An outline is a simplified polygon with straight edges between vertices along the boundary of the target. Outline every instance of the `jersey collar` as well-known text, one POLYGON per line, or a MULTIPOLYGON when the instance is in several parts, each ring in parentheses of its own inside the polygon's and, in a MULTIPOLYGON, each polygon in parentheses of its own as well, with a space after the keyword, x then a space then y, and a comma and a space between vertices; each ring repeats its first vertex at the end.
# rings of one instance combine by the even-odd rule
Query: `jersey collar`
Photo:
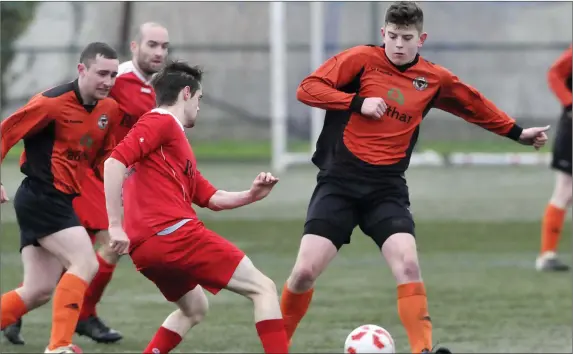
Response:
POLYGON ((154 112, 156 113, 170 115, 177 123, 181 128, 183 132, 184 131, 184 127, 183 125, 176 116, 167 110, 160 108, 155 108, 150 112, 154 112))

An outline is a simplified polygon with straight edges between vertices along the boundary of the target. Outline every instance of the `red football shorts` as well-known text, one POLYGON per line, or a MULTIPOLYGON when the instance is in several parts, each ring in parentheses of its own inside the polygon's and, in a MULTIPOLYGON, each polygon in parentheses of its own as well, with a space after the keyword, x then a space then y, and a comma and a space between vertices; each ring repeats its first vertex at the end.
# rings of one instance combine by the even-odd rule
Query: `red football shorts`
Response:
POLYGON ((245 255, 238 247, 209 229, 199 222, 190 221, 173 233, 161 236, 156 234, 131 251, 130 256, 138 271, 154 283, 168 301, 175 302, 199 285, 213 294, 217 294, 221 289, 227 286, 237 267, 245 255))
POLYGON ((73 206, 76 213, 79 218, 81 223, 87 230, 96 231, 108 229, 108 224, 107 213, 105 203, 105 195, 103 182, 96 178, 94 172, 90 169, 88 169, 82 183, 81 195, 73 199, 73 206))

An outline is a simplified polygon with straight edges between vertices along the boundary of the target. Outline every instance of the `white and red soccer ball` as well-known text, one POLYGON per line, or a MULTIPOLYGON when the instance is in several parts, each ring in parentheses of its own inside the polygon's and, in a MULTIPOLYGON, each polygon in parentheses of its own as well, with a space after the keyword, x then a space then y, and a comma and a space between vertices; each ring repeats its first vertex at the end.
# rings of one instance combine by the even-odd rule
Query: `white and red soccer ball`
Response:
POLYGON ((344 347, 344 352, 350 354, 375 353, 395 353, 395 348, 394 341, 389 332, 380 326, 368 324, 367 325, 363 325, 355 329, 347 336, 344 347))

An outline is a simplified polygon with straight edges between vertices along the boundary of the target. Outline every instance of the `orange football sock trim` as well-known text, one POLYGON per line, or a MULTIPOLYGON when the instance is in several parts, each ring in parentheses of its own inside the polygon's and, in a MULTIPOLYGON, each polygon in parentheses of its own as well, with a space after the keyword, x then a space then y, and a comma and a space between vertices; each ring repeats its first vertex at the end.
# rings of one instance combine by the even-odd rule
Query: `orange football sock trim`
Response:
POLYGON ((314 288, 302 293, 293 293, 288 287, 285 282, 281 296, 281 300, 280 304, 287 336, 289 343, 298 325, 308 310, 313 294, 314 288))
POLYGON ((48 348, 51 350, 61 347, 71 345, 72 339, 79 317, 80 311, 86 290, 88 286, 87 282, 75 275, 67 273, 62 276, 55 290, 53 301, 53 309, 52 328, 50 342, 48 348))
POLYGON ((548 204, 545 211, 542 224, 541 251, 541 253, 550 252, 556 252, 559 243, 566 214, 566 210, 557 207, 551 204, 548 204))
POLYGON ((428 310, 427 298, 425 288, 423 282, 414 282, 399 285, 397 288, 398 304, 398 310, 399 316, 406 331, 409 341, 412 353, 420 353, 424 350, 432 350, 432 325, 428 310))

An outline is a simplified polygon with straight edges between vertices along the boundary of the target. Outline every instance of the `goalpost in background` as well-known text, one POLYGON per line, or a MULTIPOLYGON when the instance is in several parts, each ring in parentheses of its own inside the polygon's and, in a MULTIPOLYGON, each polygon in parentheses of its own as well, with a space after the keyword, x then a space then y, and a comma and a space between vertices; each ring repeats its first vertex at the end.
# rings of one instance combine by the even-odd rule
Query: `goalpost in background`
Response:
MULTIPOLYGON (((286 2, 269 2, 270 32, 270 78, 271 122, 272 168, 275 173, 282 173, 290 166, 300 164, 309 164, 323 125, 325 111, 315 108, 311 108, 311 130, 309 148, 307 152, 296 152, 288 151, 288 107, 287 80, 288 74, 287 51, 286 2)), ((433 151, 414 152, 409 165, 414 166, 480 165, 548 165, 551 153, 506 153, 452 152, 444 156, 433 151)), ((316 70, 325 60, 325 33, 324 2, 309 2, 310 24, 310 71, 316 70)))
MULTIPOLYGON (((286 2, 270 2, 269 6, 270 12, 270 68, 271 72, 270 79, 272 146, 272 168, 277 173, 285 171, 291 165, 309 163, 323 125, 324 111, 316 108, 311 108, 311 138, 308 152, 288 152, 288 132, 287 77, 288 69, 287 65, 286 2)), ((324 60, 324 2, 310 2, 310 63, 311 71, 319 67, 324 60)))

